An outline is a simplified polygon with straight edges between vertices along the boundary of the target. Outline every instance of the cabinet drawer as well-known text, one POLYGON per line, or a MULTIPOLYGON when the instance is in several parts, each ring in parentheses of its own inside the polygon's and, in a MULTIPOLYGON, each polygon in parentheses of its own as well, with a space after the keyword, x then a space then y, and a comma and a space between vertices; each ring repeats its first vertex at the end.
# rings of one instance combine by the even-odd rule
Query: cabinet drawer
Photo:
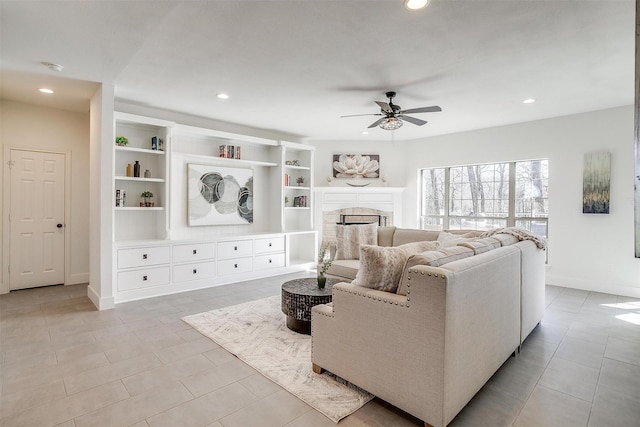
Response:
POLYGON ((254 257, 254 266, 255 270, 259 270, 278 267, 284 267, 285 263, 285 257, 284 253, 277 253, 271 254, 258 256, 254 257))
POLYGON ((172 248, 173 255, 172 259, 173 263, 179 263, 193 261, 197 261, 215 258, 215 243, 198 243, 196 244, 174 245, 172 248))
POLYGON ((251 272, 253 268, 253 258, 249 257, 245 258, 239 258, 223 260, 218 260, 218 275, 220 276, 224 275, 251 272))
POLYGON ((254 245, 254 253, 257 254, 275 252, 280 252, 284 251, 285 247, 285 243, 284 236, 278 236, 280 237, 266 238, 256 239, 254 245))
POLYGON ((166 267, 160 267, 120 272, 117 275, 117 285, 118 291, 124 291, 142 288, 170 284, 169 275, 170 271, 168 266, 166 267))
POLYGON ((215 261, 208 262, 189 264, 177 265, 173 267, 173 282, 181 282, 200 279, 209 278, 215 276, 215 269, 216 271, 215 261))
POLYGON ((117 251, 117 265, 119 269, 135 267, 141 267, 151 265, 168 264, 170 260, 170 253, 169 246, 159 246, 155 247, 136 248, 126 249, 121 249, 117 251))
POLYGON ((242 240, 238 241, 218 242, 218 258, 223 259, 234 258, 238 257, 249 256, 253 254, 253 249, 252 240, 242 240))

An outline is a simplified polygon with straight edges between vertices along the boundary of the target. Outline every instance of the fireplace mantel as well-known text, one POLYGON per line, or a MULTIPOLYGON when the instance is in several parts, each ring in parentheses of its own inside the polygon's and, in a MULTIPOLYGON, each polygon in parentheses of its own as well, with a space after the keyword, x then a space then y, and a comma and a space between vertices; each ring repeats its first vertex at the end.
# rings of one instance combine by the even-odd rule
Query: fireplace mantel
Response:
POLYGON ((324 187, 314 187, 316 214, 316 218, 322 218, 322 212, 326 212, 349 208, 370 208, 393 213, 394 225, 401 226, 402 218, 402 192, 406 189, 403 187, 342 187, 324 186, 324 187))

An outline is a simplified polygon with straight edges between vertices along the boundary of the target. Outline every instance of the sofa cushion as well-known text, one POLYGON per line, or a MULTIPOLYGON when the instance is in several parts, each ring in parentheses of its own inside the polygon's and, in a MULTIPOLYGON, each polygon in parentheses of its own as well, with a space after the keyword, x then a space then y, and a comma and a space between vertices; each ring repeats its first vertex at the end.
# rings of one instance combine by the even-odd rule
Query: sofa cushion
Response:
POLYGON ((489 237, 485 238, 477 238, 464 242, 458 243, 457 246, 461 246, 469 248, 473 250, 475 255, 477 255, 501 247, 501 244, 499 240, 489 237))
POLYGON ((334 260, 331 265, 327 273, 327 274, 332 275, 343 277, 352 280, 356 278, 356 275, 359 269, 360 261, 358 260, 334 260))
POLYGON ((387 227, 378 227, 377 231, 378 233, 378 243, 377 241, 378 246, 393 246, 393 238, 396 227, 394 226, 389 226, 387 227))
POLYGON ((470 257, 474 255, 474 251, 468 247, 458 246, 451 246, 453 247, 444 248, 437 250, 430 250, 422 253, 411 255, 408 257, 404 266, 397 291, 397 294, 403 295, 407 295, 407 289, 408 269, 416 265, 425 265, 438 267, 450 262, 470 257))
POLYGON ((405 229, 397 228, 393 236, 393 246, 400 246, 404 244, 413 242, 422 241, 434 241, 438 238, 439 231, 435 231, 412 229, 405 229))
POLYGON ((336 232, 337 250, 335 258, 337 260, 359 259, 360 251, 360 245, 377 245, 377 233, 378 223, 371 223, 369 224, 336 225, 336 232))
POLYGON ((499 241, 502 247, 503 246, 508 246, 519 242, 518 238, 513 235, 502 233, 496 233, 491 236, 491 238, 493 238, 499 241))
POLYGON ((440 245, 436 242, 423 241, 419 242, 414 242, 395 247, 385 247, 369 245, 362 245, 360 248, 360 267, 352 283, 359 286, 390 292, 396 292, 405 262, 409 256, 430 249, 435 249, 440 245))

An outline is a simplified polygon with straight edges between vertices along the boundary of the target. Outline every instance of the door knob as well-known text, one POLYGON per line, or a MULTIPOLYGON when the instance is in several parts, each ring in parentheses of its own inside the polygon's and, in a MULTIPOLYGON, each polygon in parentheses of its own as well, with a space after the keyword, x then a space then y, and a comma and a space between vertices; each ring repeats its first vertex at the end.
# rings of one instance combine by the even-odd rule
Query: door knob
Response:
POLYGON ((64 226, 60 223, 59 223, 55 226, 58 228, 62 228, 64 226))

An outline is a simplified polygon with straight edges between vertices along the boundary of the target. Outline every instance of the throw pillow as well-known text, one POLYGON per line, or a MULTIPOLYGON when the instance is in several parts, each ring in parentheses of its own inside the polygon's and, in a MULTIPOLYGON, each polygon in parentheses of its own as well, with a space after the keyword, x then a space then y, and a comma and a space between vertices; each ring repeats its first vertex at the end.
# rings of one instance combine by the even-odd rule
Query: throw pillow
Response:
POLYGON ((388 292, 396 292, 398 287, 405 263, 408 257, 416 253, 439 247, 438 242, 428 241, 414 242, 395 247, 384 247, 369 245, 362 245, 360 248, 360 267, 352 283, 356 285, 388 292))
POLYGON ((442 231, 444 232, 439 233, 437 240, 443 248, 455 246, 460 243, 468 241, 470 237, 463 237, 466 235, 458 235, 442 231))
POLYGON ((361 245, 377 245, 377 233, 378 223, 371 223, 369 224, 336 225, 336 241, 337 250, 335 260, 342 260, 359 259, 361 245))

